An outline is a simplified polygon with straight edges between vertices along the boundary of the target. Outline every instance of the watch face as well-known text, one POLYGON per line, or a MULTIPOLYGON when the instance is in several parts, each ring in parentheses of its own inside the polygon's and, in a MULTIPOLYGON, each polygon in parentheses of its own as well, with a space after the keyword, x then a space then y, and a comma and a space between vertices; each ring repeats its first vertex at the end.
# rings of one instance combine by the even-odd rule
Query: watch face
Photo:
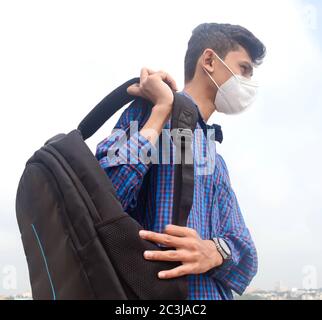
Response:
POLYGON ((226 242, 222 239, 219 239, 219 243, 222 248, 225 252, 226 254, 230 256, 231 255, 231 251, 229 247, 226 242))

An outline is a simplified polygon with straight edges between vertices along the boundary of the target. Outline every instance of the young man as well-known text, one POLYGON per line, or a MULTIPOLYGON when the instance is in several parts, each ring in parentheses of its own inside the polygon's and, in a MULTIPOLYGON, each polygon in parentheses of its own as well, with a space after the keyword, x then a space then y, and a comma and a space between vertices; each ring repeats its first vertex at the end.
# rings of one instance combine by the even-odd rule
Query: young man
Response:
MULTIPOLYGON (((122 136, 116 131, 98 145, 96 156, 105 171, 113 183, 124 209, 144 227, 145 232, 140 232, 141 237, 159 244, 175 248, 176 250, 145 252, 144 257, 149 260, 178 261, 183 262, 177 268, 160 272, 158 276, 162 279, 172 278, 187 275, 189 286, 188 300, 216 300, 233 299, 232 290, 241 296, 257 272, 258 263, 256 250, 249 231, 245 224, 234 192, 231 185, 227 168, 223 158, 213 149, 208 156, 214 158, 214 170, 205 174, 195 174, 195 181, 193 203, 186 227, 171 225, 173 197, 174 173, 173 163, 147 163, 137 155, 159 149, 158 137, 164 134, 162 129, 169 129, 173 98, 173 90, 177 90, 175 80, 163 71, 155 72, 144 67, 141 71, 140 83, 127 88, 130 94, 150 100, 154 105, 148 120, 144 121, 144 112, 138 98, 124 111, 115 128, 127 133, 132 121, 138 121, 140 129, 123 144, 129 152, 119 147, 118 154, 118 161, 110 157, 109 150, 113 150, 122 136), (133 151, 133 146, 137 147, 138 153, 133 151), (133 161, 128 161, 129 156, 133 161)), ((251 32, 240 26, 226 24, 206 23, 194 28, 187 50, 185 60, 185 87, 180 93, 191 99, 198 110, 200 118, 196 129, 216 129, 216 135, 220 134, 220 127, 207 125, 208 118, 216 111, 228 114, 235 114, 244 110, 253 102, 257 86, 252 81, 253 67, 260 64, 265 54, 265 47, 251 32)), ((193 136, 194 160, 198 159, 209 148, 205 134, 193 136)), ((194 161, 195 172, 198 172, 197 161, 194 161)))

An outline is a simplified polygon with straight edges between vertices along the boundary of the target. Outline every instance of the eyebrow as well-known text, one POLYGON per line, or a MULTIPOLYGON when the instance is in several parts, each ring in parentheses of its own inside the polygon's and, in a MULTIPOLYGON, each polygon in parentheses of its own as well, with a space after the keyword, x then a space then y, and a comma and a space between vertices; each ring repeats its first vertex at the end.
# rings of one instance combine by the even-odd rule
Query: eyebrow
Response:
POLYGON ((254 70, 252 65, 247 61, 243 61, 242 60, 241 65, 244 65, 247 69, 247 73, 248 71, 250 75, 253 76, 253 70, 254 70))

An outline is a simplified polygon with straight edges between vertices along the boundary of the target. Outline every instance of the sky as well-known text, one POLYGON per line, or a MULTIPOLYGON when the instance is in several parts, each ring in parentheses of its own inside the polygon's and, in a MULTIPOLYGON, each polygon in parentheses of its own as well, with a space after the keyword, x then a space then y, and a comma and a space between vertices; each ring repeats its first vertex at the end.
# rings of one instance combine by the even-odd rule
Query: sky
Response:
MULTIPOLYGON (((225 140, 217 149, 227 163, 233 188, 237 196, 246 223, 252 234, 259 255, 259 271, 252 283, 251 288, 274 289, 278 283, 289 288, 322 287, 322 143, 322 1, 287 0, 275 1, 238 0, 160 1, 54 1, 0 1, 0 110, 1 114, 0 203, 0 295, 30 290, 27 265, 15 216, 15 197, 18 183, 27 160, 49 138, 59 133, 67 133, 75 128, 84 116, 105 96, 113 89, 131 78, 138 76, 142 67, 165 71, 172 75, 181 91, 184 84, 184 57, 192 30, 200 23, 213 22, 239 24, 247 28, 265 43, 268 57, 254 73, 261 85, 257 101, 247 112, 237 116, 228 116, 215 113, 208 122, 221 124, 225 140), (8 287, 7 274, 16 271, 16 284, 8 287)), ((87 143, 94 153, 97 144, 108 136, 123 109, 109 120, 87 143)))

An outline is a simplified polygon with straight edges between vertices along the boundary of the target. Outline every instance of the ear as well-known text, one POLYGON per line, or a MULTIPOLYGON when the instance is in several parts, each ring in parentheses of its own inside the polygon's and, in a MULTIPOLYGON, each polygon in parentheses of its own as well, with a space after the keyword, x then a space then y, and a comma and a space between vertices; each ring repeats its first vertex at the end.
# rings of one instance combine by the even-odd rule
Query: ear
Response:
POLYGON ((203 53, 201 59, 201 66, 203 67, 211 74, 213 73, 215 69, 215 65, 216 57, 212 49, 206 49, 203 53))

